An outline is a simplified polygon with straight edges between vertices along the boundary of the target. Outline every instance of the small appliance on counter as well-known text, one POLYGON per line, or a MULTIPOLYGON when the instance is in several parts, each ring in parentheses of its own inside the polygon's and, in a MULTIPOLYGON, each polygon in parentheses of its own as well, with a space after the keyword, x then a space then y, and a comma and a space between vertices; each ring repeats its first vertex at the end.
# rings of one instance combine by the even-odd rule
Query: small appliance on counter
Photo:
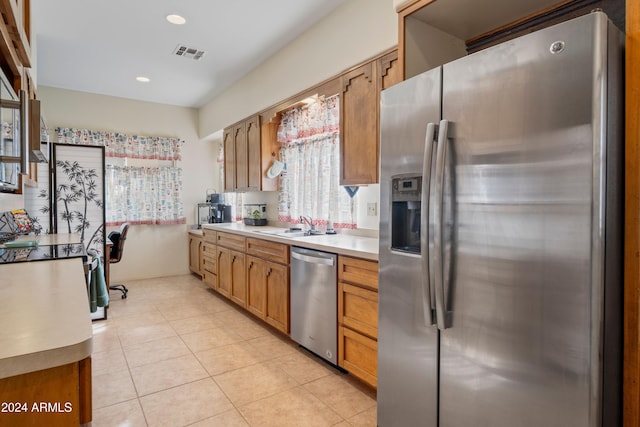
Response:
POLYGON ((205 203, 198 203, 196 214, 197 216, 196 220, 199 229, 203 224, 212 223, 228 223, 232 221, 231 205, 226 205, 224 194, 211 194, 207 193, 205 203))
POLYGON ((244 206, 245 212, 244 221, 244 225, 263 226, 267 224, 266 213, 266 204, 248 204, 244 206))

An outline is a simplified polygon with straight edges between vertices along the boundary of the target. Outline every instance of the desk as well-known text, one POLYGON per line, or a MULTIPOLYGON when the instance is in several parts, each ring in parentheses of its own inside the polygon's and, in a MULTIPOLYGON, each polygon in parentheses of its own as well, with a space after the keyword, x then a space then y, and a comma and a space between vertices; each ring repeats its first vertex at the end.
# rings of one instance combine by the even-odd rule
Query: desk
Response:
POLYGON ((82 260, 74 258, 30 263, 18 262, 0 266, 0 326, 0 402, 26 402, 29 410, 25 413, 3 413, 0 419, 0 425, 32 425, 65 426, 86 423, 91 420, 91 368, 92 332, 82 260), (70 402, 71 412, 34 413, 32 404, 38 402, 63 402, 70 402))

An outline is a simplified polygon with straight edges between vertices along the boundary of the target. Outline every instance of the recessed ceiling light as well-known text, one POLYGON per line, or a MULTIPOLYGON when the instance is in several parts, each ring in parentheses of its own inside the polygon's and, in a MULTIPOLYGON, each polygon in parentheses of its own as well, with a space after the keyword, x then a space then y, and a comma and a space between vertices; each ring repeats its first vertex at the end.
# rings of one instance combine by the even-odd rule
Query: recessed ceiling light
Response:
POLYGON ((136 79, 139 83, 140 82, 146 83, 150 82, 150 78, 144 76, 140 76, 136 77, 136 79))
POLYGON ((185 23, 186 19, 183 17, 179 15, 175 14, 171 14, 166 16, 167 21, 173 24, 177 25, 181 25, 185 23))

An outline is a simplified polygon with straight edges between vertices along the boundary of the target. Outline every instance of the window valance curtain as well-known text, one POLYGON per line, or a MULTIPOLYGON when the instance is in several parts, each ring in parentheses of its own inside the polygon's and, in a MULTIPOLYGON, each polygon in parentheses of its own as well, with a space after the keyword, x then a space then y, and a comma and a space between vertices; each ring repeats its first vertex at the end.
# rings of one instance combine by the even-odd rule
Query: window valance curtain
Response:
POLYGON ((63 143, 79 145, 104 146, 106 161, 105 175, 106 197, 106 225, 113 226, 128 222, 132 224, 179 224, 186 223, 183 210, 182 198, 183 184, 181 167, 162 165, 163 161, 181 161, 181 148, 184 141, 177 138, 163 137, 150 137, 111 132, 96 131, 85 129, 56 128, 58 143, 63 143), (139 159, 143 166, 120 166, 114 158, 129 159, 139 159))
POLYGON ((162 137, 152 137, 135 135, 131 135, 115 132, 111 132, 95 131, 86 129, 64 128, 57 128, 58 142, 70 144, 105 146, 105 157, 135 158, 140 159, 163 160, 173 160, 177 161, 181 160, 181 149, 184 141, 178 138, 162 137))
POLYGON ((284 145, 280 152, 281 159, 286 165, 280 180, 279 205, 279 221, 295 224, 300 223, 300 216, 310 216, 315 225, 322 227, 331 222, 334 228, 356 228, 355 203, 339 185, 340 170, 339 123, 339 95, 320 100, 308 105, 292 109, 284 113, 279 126, 277 138, 284 145))

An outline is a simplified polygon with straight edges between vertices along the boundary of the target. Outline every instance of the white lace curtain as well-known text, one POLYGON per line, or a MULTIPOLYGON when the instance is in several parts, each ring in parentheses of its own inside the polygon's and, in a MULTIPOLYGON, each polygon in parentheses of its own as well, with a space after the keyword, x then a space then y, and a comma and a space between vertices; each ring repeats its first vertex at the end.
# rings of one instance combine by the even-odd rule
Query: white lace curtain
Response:
MULTIPOLYGON (((182 195, 183 188, 182 177, 182 168, 173 166, 162 166, 167 161, 181 161, 181 148, 183 141, 177 138, 151 137, 124 134, 113 132, 103 132, 84 129, 56 128, 59 143, 104 146, 106 158, 142 159, 142 164, 152 163, 150 167, 107 164, 105 170, 106 202, 106 225, 111 226, 128 222, 132 224, 179 224, 186 223, 183 210, 182 195)), ((111 163, 118 162, 114 159, 111 163)))
POLYGON ((185 223, 181 199, 182 187, 182 169, 173 167, 154 167, 156 168, 106 165, 105 174, 107 189, 106 207, 107 225, 116 225, 126 222, 133 224, 178 224, 185 223))
POLYGON ((339 125, 339 95, 324 99, 320 99, 309 105, 289 110, 283 114, 278 131, 278 141, 284 145, 279 154, 286 167, 280 178, 279 207, 279 222, 300 223, 300 216, 310 216, 314 224, 322 228, 331 222, 334 228, 352 229, 356 228, 356 204, 339 185, 340 169, 339 125))

